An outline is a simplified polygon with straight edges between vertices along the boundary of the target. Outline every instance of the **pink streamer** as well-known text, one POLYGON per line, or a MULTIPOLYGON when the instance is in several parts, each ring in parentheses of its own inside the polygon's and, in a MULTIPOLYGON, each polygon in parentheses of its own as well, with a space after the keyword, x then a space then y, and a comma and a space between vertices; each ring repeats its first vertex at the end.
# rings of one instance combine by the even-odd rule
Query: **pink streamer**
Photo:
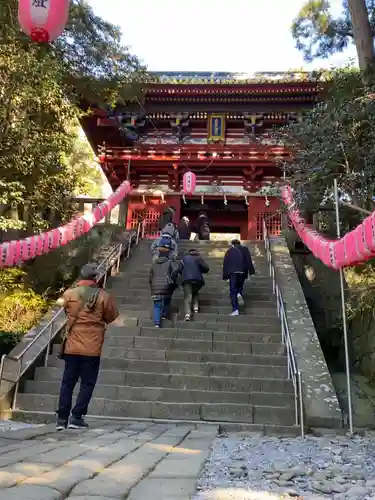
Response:
POLYGON ((339 240, 330 240, 319 234, 303 220, 296 206, 290 186, 284 186, 282 193, 282 198, 288 209, 289 213, 289 217, 297 233, 301 239, 316 257, 329 267, 337 269, 355 265, 366 261, 375 256, 375 211, 369 216, 358 226, 339 240))
POLYGON ((131 187, 129 181, 124 181, 115 192, 110 195, 109 198, 98 205, 91 214, 73 218, 70 222, 65 225, 47 232, 20 240, 14 240, 0 244, 0 268, 5 267, 12 267, 18 265, 22 262, 35 258, 37 256, 50 252, 51 250, 67 244, 84 234, 88 233, 97 223, 109 214, 114 207, 118 204, 130 193, 131 187))

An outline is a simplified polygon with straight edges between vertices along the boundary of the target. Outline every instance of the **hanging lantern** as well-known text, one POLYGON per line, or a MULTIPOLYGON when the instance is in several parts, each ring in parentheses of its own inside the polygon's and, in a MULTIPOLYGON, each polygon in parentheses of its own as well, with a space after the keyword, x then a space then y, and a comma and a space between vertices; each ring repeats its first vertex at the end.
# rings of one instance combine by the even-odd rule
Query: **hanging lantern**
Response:
POLYGON ((19 0, 18 17, 21 28, 34 42, 41 43, 45 43, 50 42, 57 38, 63 31, 68 19, 70 0, 19 0))
POLYGON ((193 172, 189 171, 184 174, 183 179, 183 190, 184 194, 191 195, 194 193, 196 185, 196 176, 193 172))

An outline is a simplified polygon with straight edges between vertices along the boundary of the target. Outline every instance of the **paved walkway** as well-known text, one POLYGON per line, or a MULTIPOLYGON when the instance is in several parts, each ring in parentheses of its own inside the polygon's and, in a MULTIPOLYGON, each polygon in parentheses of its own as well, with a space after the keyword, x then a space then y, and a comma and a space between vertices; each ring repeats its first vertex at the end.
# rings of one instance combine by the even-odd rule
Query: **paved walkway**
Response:
POLYGON ((52 425, 0 433, 0 500, 60 500, 64 499, 81 500, 145 500, 149 498, 153 500, 190 500, 196 493, 196 480, 210 451, 211 444, 216 434, 216 427, 210 426, 169 425, 146 423, 103 423, 95 422, 88 431, 69 430, 57 433, 52 425))

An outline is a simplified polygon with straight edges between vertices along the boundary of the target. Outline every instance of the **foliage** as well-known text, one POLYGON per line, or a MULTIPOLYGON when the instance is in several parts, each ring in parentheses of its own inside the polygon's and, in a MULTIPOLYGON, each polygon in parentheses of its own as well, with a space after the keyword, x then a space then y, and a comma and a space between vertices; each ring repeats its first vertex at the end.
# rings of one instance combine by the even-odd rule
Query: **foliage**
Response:
POLYGON ((40 296, 31 290, 24 289, 12 292, 0 297, 1 306, 0 307, 0 330, 12 333, 23 333, 30 329, 34 324, 38 322, 42 315, 46 310, 47 306, 47 302, 40 296))
POLYGON ((81 181, 74 191, 73 195, 86 195, 95 198, 100 198, 102 195, 102 187, 105 181, 105 177, 100 168, 95 162, 95 155, 87 139, 81 136, 80 135, 78 126, 75 129, 76 138, 74 142, 72 151, 68 159, 69 165, 76 170, 81 181))
POLYGON ((57 213, 63 221, 71 215, 66 209, 65 199, 73 193, 88 188, 81 175, 89 172, 75 167, 75 163, 80 152, 77 146, 76 125, 83 112, 75 105, 84 102, 99 101, 106 105, 137 96, 139 89, 134 81, 141 80, 144 71, 137 59, 121 43, 121 33, 119 29, 96 16, 86 2, 76 0, 72 2, 69 24, 64 34, 51 45, 34 45, 19 29, 17 21, 17 0, 4 0, 0 6, 0 117, 0 169, 2 173, 0 188, 0 230, 23 227, 31 232, 45 229, 48 225, 46 213, 57 213), (22 208, 28 219, 23 225, 15 221, 14 207, 22 208))
POLYGON ((15 267, 13 268, 6 268, 0 270, 0 294, 12 293, 23 289, 24 285, 24 280, 27 272, 19 268, 15 267))
MULTIPOLYGON (((296 47, 303 52, 305 60, 309 62, 317 58, 326 58, 338 52, 342 52, 347 47, 354 42, 352 25, 347 0, 342 0, 342 13, 337 17, 333 16, 331 10, 331 2, 328 0, 308 0, 303 6, 293 22, 291 29, 293 37, 296 42, 296 47)), ((370 23, 373 32, 375 35, 375 0, 366 0, 370 23)))
POLYGON ((368 314, 372 319, 375 317, 375 306, 374 302, 375 288, 375 275, 374 271, 375 261, 373 260, 357 266, 346 271, 346 280, 350 288, 351 295, 350 300, 348 303, 348 311, 350 319, 355 317, 359 309, 362 315, 368 314))
POLYGON ((48 304, 47 300, 33 291, 24 281, 26 274, 23 270, 16 268, 0 269, 0 355, 9 352, 17 342, 20 336, 31 328, 34 324, 38 322, 47 308, 48 304))
POLYGON ((301 123, 291 125, 286 127, 280 132, 284 141, 295 150, 293 165, 285 165, 301 206, 308 204, 308 208, 317 208, 332 192, 333 180, 336 176, 339 185, 345 195, 350 197, 352 203, 367 209, 373 208, 372 198, 375 188, 375 159, 372 152, 375 147, 375 99, 374 89, 365 85, 362 81, 359 72, 352 70, 336 71, 323 101, 311 111, 307 112, 301 123))
POLYGON ((94 256, 102 246, 108 244, 112 239, 113 232, 112 228, 100 224, 95 227, 87 234, 72 242, 69 245, 58 248, 48 254, 41 256, 26 264, 24 269, 27 274, 25 280, 33 290, 40 294, 48 294, 48 297, 54 299, 58 296, 70 285, 74 282, 78 275, 80 268, 86 263, 92 260, 94 256))

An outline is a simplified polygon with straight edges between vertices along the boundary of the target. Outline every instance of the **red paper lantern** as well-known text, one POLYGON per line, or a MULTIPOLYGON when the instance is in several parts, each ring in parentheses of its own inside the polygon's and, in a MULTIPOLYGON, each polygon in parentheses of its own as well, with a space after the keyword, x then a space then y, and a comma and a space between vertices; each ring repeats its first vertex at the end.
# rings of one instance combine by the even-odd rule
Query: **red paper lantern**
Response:
POLYGON ((196 176, 193 172, 189 171, 184 174, 183 179, 183 190, 184 194, 188 195, 192 195, 194 193, 196 185, 196 176))
POLYGON ((51 42, 59 36, 63 31, 68 19, 70 0, 19 0, 18 15, 20 25, 22 29, 34 42, 41 43, 51 42))

